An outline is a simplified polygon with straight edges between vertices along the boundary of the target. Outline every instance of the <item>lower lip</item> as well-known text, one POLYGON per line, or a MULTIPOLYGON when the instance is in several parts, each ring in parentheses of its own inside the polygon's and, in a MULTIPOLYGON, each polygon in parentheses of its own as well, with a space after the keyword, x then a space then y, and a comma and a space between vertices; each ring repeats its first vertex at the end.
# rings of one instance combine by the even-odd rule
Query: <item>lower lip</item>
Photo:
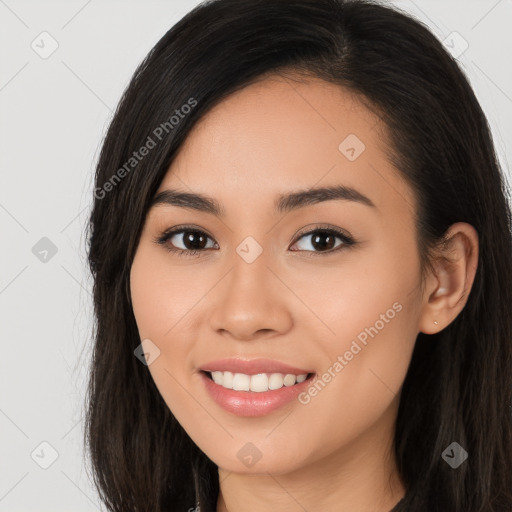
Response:
POLYGON ((262 416, 270 413, 291 402, 310 385, 314 375, 302 382, 291 386, 284 386, 280 389, 263 392, 239 391, 225 388, 217 384, 211 379, 204 372, 200 371, 200 376, 204 383, 207 390, 216 403, 229 412, 239 416, 262 416))

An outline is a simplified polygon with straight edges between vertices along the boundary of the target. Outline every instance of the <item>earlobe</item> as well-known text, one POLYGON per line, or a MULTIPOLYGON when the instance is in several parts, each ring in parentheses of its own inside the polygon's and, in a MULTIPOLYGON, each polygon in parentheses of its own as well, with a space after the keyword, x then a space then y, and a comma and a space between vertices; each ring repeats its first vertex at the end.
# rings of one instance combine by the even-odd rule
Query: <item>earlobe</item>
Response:
POLYGON ((452 225, 446 233, 444 241, 436 250, 431 262, 431 268, 427 277, 423 298, 422 310, 418 327, 419 332, 427 334, 434 334, 442 330, 454 320, 466 305, 475 277, 478 261, 478 235, 474 227, 466 223, 459 222, 452 225))

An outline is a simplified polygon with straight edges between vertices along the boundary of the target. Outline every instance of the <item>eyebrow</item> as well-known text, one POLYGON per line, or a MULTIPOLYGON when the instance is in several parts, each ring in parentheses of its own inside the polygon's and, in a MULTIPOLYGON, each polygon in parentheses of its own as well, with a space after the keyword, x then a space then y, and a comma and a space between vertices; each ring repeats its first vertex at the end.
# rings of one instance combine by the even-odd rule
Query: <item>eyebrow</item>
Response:
MULTIPOLYGON (((274 206, 276 213, 287 213, 308 206, 331 200, 343 200, 356 202, 376 209, 375 205, 369 198, 353 188, 341 185, 337 186, 317 188, 298 191, 279 196, 275 201, 274 206)), ((185 192, 172 189, 166 189, 155 195, 150 204, 150 208, 159 205, 169 205, 196 210, 214 215, 218 217, 225 217, 225 211, 221 204, 213 198, 202 194, 185 192)))

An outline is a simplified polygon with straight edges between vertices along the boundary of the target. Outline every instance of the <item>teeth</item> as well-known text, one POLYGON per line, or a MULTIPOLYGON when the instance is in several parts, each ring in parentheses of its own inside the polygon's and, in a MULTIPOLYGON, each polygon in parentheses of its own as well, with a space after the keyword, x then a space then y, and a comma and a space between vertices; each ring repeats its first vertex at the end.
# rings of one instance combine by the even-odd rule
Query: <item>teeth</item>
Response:
POLYGON ((239 373, 235 373, 233 377, 232 382, 232 389, 240 391, 249 391, 250 387, 250 380, 251 378, 247 375, 239 373))
POLYGON ((270 390, 276 390, 286 386, 292 386, 296 383, 300 383, 306 380, 308 374, 295 375, 291 374, 274 373, 270 374, 262 373, 254 375, 250 375, 239 373, 234 373, 227 371, 223 372, 219 371, 210 372, 215 383, 229 389, 240 391, 264 392, 270 390))
POLYGON ((252 375, 250 379, 250 387, 251 391, 260 392, 269 390, 268 389, 268 384, 269 380, 267 375, 263 373, 263 374, 252 375))

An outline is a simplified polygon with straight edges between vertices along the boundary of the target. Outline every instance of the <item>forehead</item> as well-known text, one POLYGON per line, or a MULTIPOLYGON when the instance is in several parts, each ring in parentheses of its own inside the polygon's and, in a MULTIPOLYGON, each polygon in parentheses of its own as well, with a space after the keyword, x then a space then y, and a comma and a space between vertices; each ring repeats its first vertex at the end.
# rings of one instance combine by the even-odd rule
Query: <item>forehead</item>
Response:
MULTIPOLYGON (((230 95, 214 107, 199 120, 188 135, 157 192, 170 188, 189 189, 223 199, 238 200, 241 205, 247 205, 267 195, 273 199, 280 193, 316 186, 329 186, 341 184, 364 189, 374 188, 373 194, 378 196, 384 193, 382 182, 398 178, 386 155, 387 138, 386 127, 380 119, 362 103, 357 95, 337 85, 312 77, 297 79, 288 76, 270 75, 230 95)), ((402 186, 395 182, 394 188, 402 186)))

